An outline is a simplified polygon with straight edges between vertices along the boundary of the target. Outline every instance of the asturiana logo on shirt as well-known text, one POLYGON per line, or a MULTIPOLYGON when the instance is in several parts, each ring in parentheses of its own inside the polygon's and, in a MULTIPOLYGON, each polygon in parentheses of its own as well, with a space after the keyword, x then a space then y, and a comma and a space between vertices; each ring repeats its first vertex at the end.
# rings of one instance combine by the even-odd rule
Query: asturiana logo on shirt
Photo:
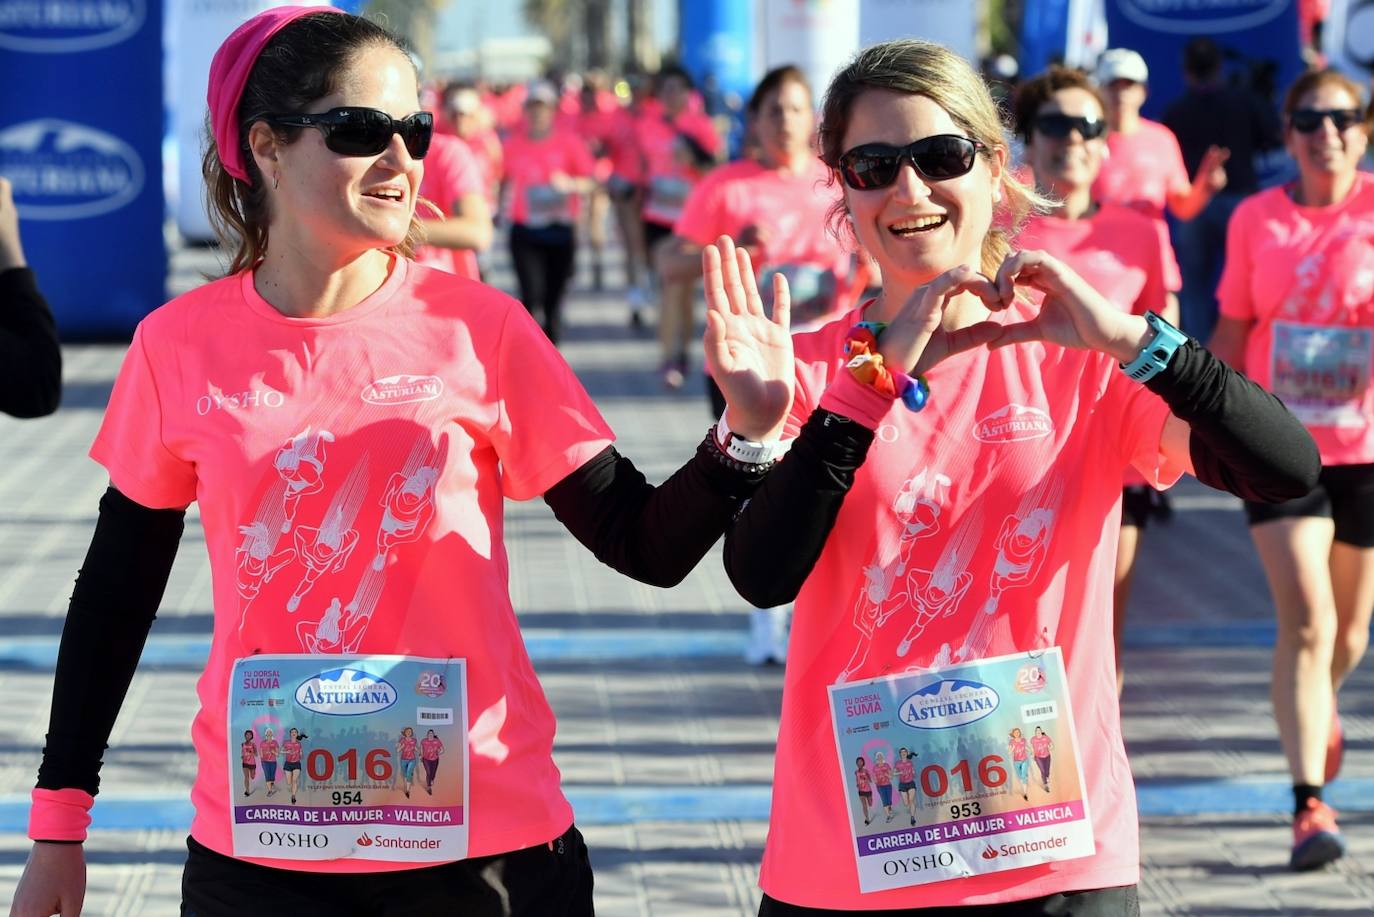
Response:
POLYGON ((901 702, 898 715, 903 723, 916 729, 942 729, 963 726, 977 721, 993 713, 1000 706, 1000 697, 994 689, 982 683, 965 679, 940 679, 913 693, 901 702))
POLYGON ((399 374, 379 379, 366 386, 360 395, 364 401, 373 404, 402 404, 432 400, 438 398, 443 392, 443 381, 436 375, 423 375, 399 374))
POLYGON ((384 678, 354 668, 341 668, 320 673, 306 680, 296 689, 295 698, 298 704, 307 710, 327 715, 344 716, 366 715, 384 710, 395 704, 397 697, 396 689, 384 678))
POLYGON ((973 430, 974 438, 986 443, 1006 443, 1037 439, 1051 435, 1055 430, 1053 421, 1048 413, 1038 408, 1010 403, 978 421, 973 430))

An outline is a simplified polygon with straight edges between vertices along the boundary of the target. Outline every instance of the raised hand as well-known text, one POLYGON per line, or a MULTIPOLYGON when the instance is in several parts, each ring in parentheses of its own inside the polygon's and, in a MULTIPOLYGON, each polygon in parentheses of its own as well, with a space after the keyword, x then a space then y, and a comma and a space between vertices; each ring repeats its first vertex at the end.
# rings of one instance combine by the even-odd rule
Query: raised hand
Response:
POLYGON ((995 281, 1001 300, 1008 304, 1012 303, 1016 285, 1026 286, 1041 292, 1043 297, 1038 315, 1027 321, 1004 325, 991 346, 996 347, 1028 341, 1045 341, 1072 348, 1097 350, 1114 356, 1123 363, 1135 358, 1149 333, 1143 317, 1124 313, 1113 305, 1069 267, 1043 251, 1022 251, 1009 256, 999 268, 995 281))
POLYGON ((1230 155, 1229 149, 1212 145, 1207 148, 1196 172, 1199 178, 1205 177, 1206 186, 1214 193, 1225 189, 1227 182, 1227 177, 1224 166, 1230 155))
POLYGON ((998 288, 990 280, 967 265, 961 265, 938 276, 915 291, 879 338, 879 349, 886 365, 916 375, 926 372, 949 356, 990 343, 1002 333, 1002 325, 986 320, 955 331, 945 331, 941 324, 945 311, 956 297, 971 292, 995 311, 1004 307, 998 288))
POLYGON ((727 421, 731 429, 749 440, 766 441, 778 438, 792 402, 795 373, 790 332, 790 297, 785 277, 775 274, 772 318, 766 315, 757 289, 752 262, 747 251, 736 247, 730 236, 721 236, 716 243, 705 246, 702 253, 703 275, 707 310, 704 346, 707 369, 727 400, 727 421))

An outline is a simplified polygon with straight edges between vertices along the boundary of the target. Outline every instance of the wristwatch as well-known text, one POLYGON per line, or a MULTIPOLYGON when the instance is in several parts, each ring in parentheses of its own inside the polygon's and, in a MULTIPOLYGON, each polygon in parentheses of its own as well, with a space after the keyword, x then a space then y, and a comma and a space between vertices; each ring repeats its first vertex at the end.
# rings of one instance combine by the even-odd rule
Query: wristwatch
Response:
POLYGON ((787 450, 788 446, 780 440, 769 443, 748 440, 741 437, 730 430, 723 413, 715 428, 716 441, 722 452, 739 462, 748 465, 764 465, 777 461, 787 450))
POLYGON ((1187 336, 1151 311, 1147 311, 1144 317, 1153 334, 1136 358, 1127 364, 1121 364, 1121 370, 1138 383, 1147 381, 1165 369, 1176 351, 1189 340, 1187 336))

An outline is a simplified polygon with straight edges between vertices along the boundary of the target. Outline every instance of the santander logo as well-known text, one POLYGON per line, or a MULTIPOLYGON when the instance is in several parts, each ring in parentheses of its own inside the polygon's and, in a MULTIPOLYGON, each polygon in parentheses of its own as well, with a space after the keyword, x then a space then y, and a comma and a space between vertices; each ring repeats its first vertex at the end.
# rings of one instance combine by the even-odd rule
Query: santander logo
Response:
POLYGON ((368 847, 373 846, 374 842, 371 836, 365 832, 356 840, 357 845, 361 847, 368 847))
POLYGON ((999 856, 999 852, 989 844, 982 852, 982 858, 989 860, 995 859, 999 856))
POLYGON ((400 404, 434 400, 442 394, 444 387, 442 379, 434 375, 421 375, 399 374, 379 379, 366 386, 361 394, 362 400, 369 403, 381 405, 400 404))
POLYGON ((973 430, 974 437, 984 443, 1009 443, 1044 438, 1055 432, 1054 422, 1048 413, 1038 408, 1010 403, 977 421, 973 430))

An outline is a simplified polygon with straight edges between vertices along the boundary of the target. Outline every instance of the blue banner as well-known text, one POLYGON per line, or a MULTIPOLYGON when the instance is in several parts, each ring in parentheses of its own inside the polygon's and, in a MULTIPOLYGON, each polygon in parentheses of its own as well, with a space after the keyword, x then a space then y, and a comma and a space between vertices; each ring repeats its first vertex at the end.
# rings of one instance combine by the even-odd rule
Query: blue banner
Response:
POLYGON ((1223 50, 1226 82, 1247 87, 1278 104, 1284 90, 1303 70, 1299 42, 1297 0, 1106 0, 1110 47, 1134 49, 1144 57, 1149 68, 1149 96, 1142 113, 1148 118, 1159 120, 1167 106, 1184 93, 1186 87, 1182 73, 1182 50, 1189 40, 1198 36, 1209 36, 1223 50))
POLYGON ((1018 61, 1021 78, 1028 78, 1044 71, 1051 63, 1064 60, 1068 36, 1069 0, 1025 0, 1023 12, 1018 61))
POLYGON ((754 54, 754 4, 729 0, 685 0, 679 3, 679 27, 682 65, 700 86, 710 77, 720 92, 736 94, 746 102, 756 81, 754 54))
POLYGON ((64 339, 126 336, 143 316, 163 302, 166 270, 161 154, 163 127, 161 4, 158 0, 64 0, 60 3, 0 0, 0 78, 6 104, 0 110, 0 172, 13 183, 25 253, 56 315, 64 339))

